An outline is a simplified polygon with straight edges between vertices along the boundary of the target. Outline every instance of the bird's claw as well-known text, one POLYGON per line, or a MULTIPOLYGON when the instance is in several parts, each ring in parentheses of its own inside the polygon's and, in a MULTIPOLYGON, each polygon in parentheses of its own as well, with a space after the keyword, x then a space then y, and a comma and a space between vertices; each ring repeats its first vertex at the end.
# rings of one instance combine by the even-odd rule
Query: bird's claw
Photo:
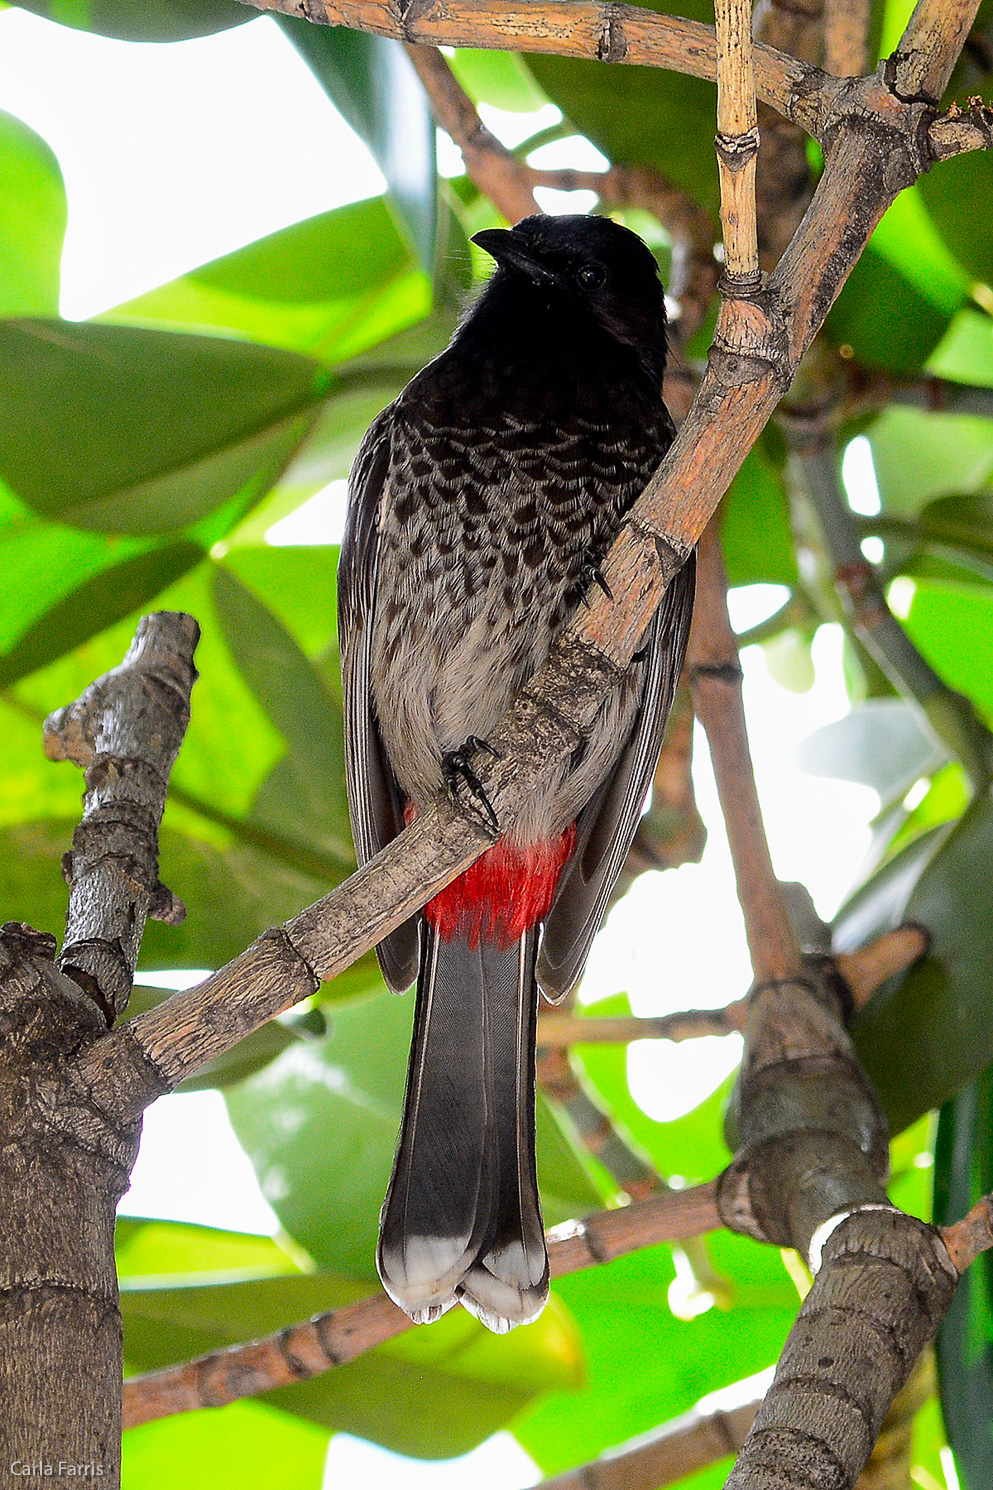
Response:
POLYGON ((470 735, 461 747, 446 753, 442 758, 442 770, 447 786, 456 799, 459 780, 463 782, 476 802, 488 824, 495 830, 499 830, 499 823, 495 812, 478 777, 469 763, 474 752, 482 750, 499 759, 499 752, 484 739, 470 735))
POLYGON ((590 556, 584 563, 581 572, 581 581, 583 588, 582 598, 587 605, 591 603, 589 599, 589 590, 594 583, 599 587, 608 599, 612 601, 614 597, 611 589, 600 567, 600 561, 590 556))

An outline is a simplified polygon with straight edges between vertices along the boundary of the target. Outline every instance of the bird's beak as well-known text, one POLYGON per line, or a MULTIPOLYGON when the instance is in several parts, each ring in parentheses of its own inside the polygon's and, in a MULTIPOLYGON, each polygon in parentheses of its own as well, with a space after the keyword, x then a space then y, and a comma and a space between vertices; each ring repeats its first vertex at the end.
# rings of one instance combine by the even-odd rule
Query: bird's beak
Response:
POLYGON ((491 256, 501 266, 518 270, 536 284, 557 283, 555 274, 543 265, 512 230, 500 229, 489 229, 476 233, 471 240, 491 256))

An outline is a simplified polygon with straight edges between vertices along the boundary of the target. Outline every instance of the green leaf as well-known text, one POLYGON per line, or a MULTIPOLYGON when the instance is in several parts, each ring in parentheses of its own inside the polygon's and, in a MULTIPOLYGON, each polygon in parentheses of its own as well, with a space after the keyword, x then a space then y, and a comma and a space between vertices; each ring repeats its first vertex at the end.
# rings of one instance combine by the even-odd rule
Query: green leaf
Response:
POLYGON ((993 803, 986 794, 976 800, 956 825, 923 835, 872 879, 840 914, 835 941, 842 950, 863 944, 878 932, 909 918, 928 928, 932 938, 930 954, 903 975, 890 980, 877 991, 856 1019, 852 1032, 860 1056, 896 1133, 924 1112, 945 1102, 993 1059, 993 1031, 989 1018, 989 969, 993 962, 993 920, 989 913, 989 864, 993 855, 993 803))
POLYGON ((913 283, 871 241, 854 267, 842 291, 828 315, 825 325, 828 336, 837 344, 850 346, 857 360, 870 367, 904 375, 918 374, 946 331, 955 305, 943 308, 913 283))
POLYGON ((993 719, 993 591, 989 588, 920 579, 915 582, 914 596, 905 623, 910 637, 949 685, 969 696, 988 719, 993 719))
POLYGON ((202 519, 236 496, 244 506, 258 499, 275 480, 310 427, 332 376, 309 359, 240 342, 127 328, 36 320, 0 324, 0 474, 23 500, 41 514, 86 528, 138 533, 168 532, 202 519))
POLYGON ((320 1490, 330 1432, 258 1401, 240 1401, 216 1410, 181 1414, 129 1430, 123 1437, 122 1490, 162 1490, 162 1486, 183 1486, 185 1490, 271 1490, 277 1483, 281 1490, 320 1490))
MULTIPOLYGON (((528 55, 527 63, 539 85, 569 120, 615 164, 641 164, 655 167, 696 201, 715 214, 720 201, 713 142, 716 101, 714 85, 703 80, 646 67, 626 66, 617 67, 548 55, 528 55)), ((705 0, 684 0, 679 14, 713 24, 713 6, 705 0)), ((662 11, 670 8, 659 0, 654 0, 645 8, 662 11)))
MULTIPOLYGON (((455 1310, 429 1328, 413 1331, 313 1380, 266 1394, 265 1400, 287 1412, 326 1427, 361 1434, 395 1450, 433 1458, 466 1452, 509 1421, 537 1393, 574 1386, 581 1370, 578 1338, 566 1312, 553 1307, 532 1325, 504 1337, 494 1337, 462 1310, 455 1310)), ((294 1275, 225 1283, 202 1282, 193 1286, 141 1288, 133 1284, 122 1292, 126 1359, 131 1369, 152 1369, 217 1348, 249 1340, 365 1296, 369 1288, 326 1275, 294 1275)))
POLYGON ((296 17, 281 15, 275 19, 305 60, 343 117, 368 144, 387 182, 392 198, 423 269, 432 274, 435 265, 438 219, 437 179, 434 123, 419 79, 399 42, 347 28, 317 26, 296 17))
POLYGON ((548 100, 537 84, 522 57, 516 53, 467 48, 458 48, 449 60, 453 73, 475 102, 482 102, 509 112, 530 112, 539 110, 548 100))
POLYGON ((430 285, 405 243, 384 198, 378 197, 339 208, 300 222, 199 267, 101 315, 104 322, 219 331, 335 362, 355 357, 424 317, 430 305, 430 285))
POLYGON ((786 494, 781 475, 761 441, 749 452, 722 505, 721 535, 730 584, 775 583, 794 587, 799 580, 786 494))
POLYGON ((60 24, 122 40, 140 42, 167 42, 209 35, 242 24, 252 15, 232 0, 151 0, 136 6, 133 0, 17 0, 18 6, 60 24))
POLYGON ((57 316, 59 308, 60 263, 67 216, 65 191, 59 165, 48 145, 21 120, 0 111, 0 179, 4 182, 0 201, 0 263, 4 268, 0 281, 0 317, 23 316, 57 316))
POLYGON ((993 469, 993 423, 986 419, 961 415, 946 415, 890 406, 866 431, 871 445, 874 466, 884 512, 905 515, 916 515, 931 499, 948 494, 965 494, 977 491, 987 482, 993 469))
POLYGON ((721 1274, 736 1280, 742 1301, 730 1310, 714 1309, 688 1322, 674 1318, 668 1306, 668 1289, 675 1276, 669 1247, 657 1246, 554 1282, 553 1292, 567 1304, 581 1328, 587 1361, 587 1383, 581 1391, 553 1392, 534 1404, 514 1425, 515 1435, 548 1475, 585 1462, 607 1449, 689 1410, 701 1396, 773 1364, 796 1313, 797 1301, 778 1252, 741 1237, 724 1234, 708 1238, 707 1246, 721 1274))
POLYGON ((141 607, 171 583, 200 563, 205 555, 198 545, 182 541, 155 547, 107 567, 58 600, 19 636, 15 645, 0 657, 0 687, 5 686, 47 664, 141 607))
POLYGON ((904 795, 919 778, 931 775, 946 757, 924 724, 919 710, 904 699, 873 699, 862 704, 841 718, 816 730, 799 743, 794 754, 796 765, 808 775, 859 782, 873 788, 879 795, 884 806, 904 795))
POLYGON ((123 1287, 148 1287, 191 1275, 224 1275, 223 1280, 299 1273, 301 1269, 274 1238, 221 1230, 212 1227, 154 1219, 119 1217, 116 1224, 115 1245, 118 1275, 123 1287))
POLYGON ((922 199, 931 176, 921 176, 915 185, 901 192, 884 215, 872 236, 871 244, 887 261, 937 309, 949 315, 958 310, 971 291, 970 278, 949 251, 936 231, 922 199))
POLYGON ((213 591, 223 632, 242 674, 265 711, 288 745, 287 754, 259 791, 251 817, 261 825, 292 836, 321 849, 339 862, 343 877, 354 863, 344 779, 343 717, 340 705, 332 697, 318 672, 277 618, 230 574, 218 568, 213 591))
POLYGON ((917 186, 937 233, 966 276, 987 283, 993 283, 993 229, 987 212, 977 209, 977 205, 993 200, 993 163, 985 151, 972 151, 942 162, 920 179, 917 186))
MULTIPOLYGON (((937 1337, 937 1356, 941 1402, 949 1442, 953 1450, 962 1490, 984 1490, 993 1480, 993 1271, 988 1252, 979 1257, 962 1277, 937 1337)), ((935 1151, 935 1222, 941 1226, 960 1220, 975 1203, 993 1188, 993 1071, 987 1070, 941 1109, 935 1151)))

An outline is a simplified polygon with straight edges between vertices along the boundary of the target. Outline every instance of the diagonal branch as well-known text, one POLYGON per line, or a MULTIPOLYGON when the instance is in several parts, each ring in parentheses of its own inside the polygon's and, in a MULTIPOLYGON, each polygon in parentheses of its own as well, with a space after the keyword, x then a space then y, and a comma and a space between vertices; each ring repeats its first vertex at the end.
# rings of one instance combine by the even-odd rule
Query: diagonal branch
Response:
MULTIPOLYGON (((713 26, 608 0, 515 0, 420 0, 399 4, 394 0, 242 0, 255 8, 296 16, 318 24, 345 26, 416 44, 548 53, 618 64, 654 66, 716 81, 716 40, 713 26)), ((759 97, 815 135, 820 131, 823 103, 837 85, 826 74, 770 47, 758 47, 755 54, 755 82, 759 97)))
POLYGON ((457 79, 444 56, 435 49, 408 45, 406 50, 427 94, 435 120, 460 148, 469 175, 479 188, 494 204, 507 222, 512 223, 540 211, 533 197, 527 169, 483 124, 473 103, 457 79))
MULTIPOLYGON (((182 1412, 221 1405, 313 1377, 350 1361, 377 1345, 411 1328, 411 1320, 382 1292, 348 1306, 324 1313, 253 1342, 213 1352, 181 1365, 128 1379, 124 1388, 124 1420, 126 1428, 182 1412)), ((603 1211, 553 1229, 547 1236, 551 1277, 565 1276, 659 1242, 695 1236, 719 1226, 712 1183, 680 1192, 670 1191, 616 1210, 603 1211)))
POLYGON ((716 521, 711 523, 700 543, 696 608, 688 655, 694 707, 706 731, 730 847, 754 974, 758 983, 800 976, 801 959, 781 887, 773 869, 753 774, 742 700, 742 677, 737 644, 728 616, 726 601, 727 584, 716 521))

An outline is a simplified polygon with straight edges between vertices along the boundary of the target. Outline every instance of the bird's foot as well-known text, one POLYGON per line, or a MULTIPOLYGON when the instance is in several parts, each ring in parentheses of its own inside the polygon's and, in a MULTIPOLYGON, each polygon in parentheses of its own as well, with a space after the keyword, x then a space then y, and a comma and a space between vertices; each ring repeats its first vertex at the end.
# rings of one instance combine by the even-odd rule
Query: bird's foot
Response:
POLYGON ((582 598, 587 605, 591 604, 589 596, 590 589, 595 583, 609 599, 614 599, 611 589, 602 571, 600 558, 592 554, 584 561, 580 574, 580 583, 582 587, 582 598))
POLYGON ((459 781, 463 782, 478 805, 484 818, 495 831, 499 828, 498 819, 479 778, 471 766, 471 757, 477 751, 484 751, 499 759, 499 752, 485 740, 475 736, 469 736, 462 746, 447 753, 442 757, 442 770, 446 784, 456 799, 459 781))

